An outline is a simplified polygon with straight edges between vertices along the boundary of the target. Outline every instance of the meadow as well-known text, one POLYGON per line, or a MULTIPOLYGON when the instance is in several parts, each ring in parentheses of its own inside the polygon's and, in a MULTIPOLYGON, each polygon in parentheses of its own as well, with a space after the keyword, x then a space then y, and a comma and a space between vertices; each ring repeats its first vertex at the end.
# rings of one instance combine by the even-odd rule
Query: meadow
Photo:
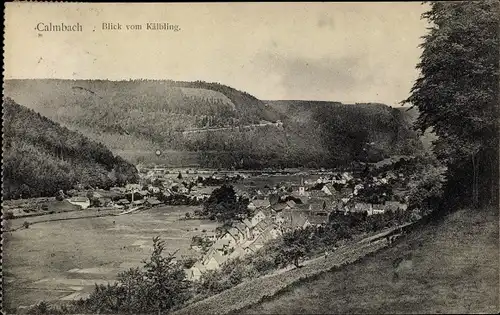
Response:
MULTIPOLYGON (((5 254, 3 259, 4 281, 4 305, 6 309, 31 305, 43 300, 55 302, 83 298, 91 292, 95 284, 113 282, 119 272, 129 268, 142 266, 142 261, 148 258, 152 250, 152 240, 154 236, 159 236, 165 241, 167 253, 179 250, 175 255, 180 259, 197 254, 189 249, 191 238, 195 235, 201 235, 203 230, 212 231, 218 226, 215 222, 196 220, 183 220, 185 213, 194 211, 197 207, 183 206, 164 206, 122 216, 107 216, 47 222, 36 222, 39 218, 9 220, 10 227, 21 226, 25 220, 32 223, 28 228, 4 233, 3 249, 5 254)), ((54 220, 68 214, 55 214, 54 220)))

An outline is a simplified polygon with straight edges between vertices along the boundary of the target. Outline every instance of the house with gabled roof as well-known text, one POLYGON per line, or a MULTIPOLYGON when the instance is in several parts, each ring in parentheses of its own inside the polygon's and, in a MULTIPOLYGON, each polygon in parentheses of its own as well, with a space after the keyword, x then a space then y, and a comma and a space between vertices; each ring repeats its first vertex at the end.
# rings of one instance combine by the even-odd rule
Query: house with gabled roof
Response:
POLYGON ((242 222, 247 227, 250 229, 253 227, 252 222, 248 219, 243 219, 242 222))
POLYGON ((257 224, 257 225, 253 227, 252 231, 253 239, 255 239, 266 229, 269 224, 267 221, 263 220, 257 224))
POLYGON ((228 257, 226 256, 221 255, 218 251, 214 251, 207 255, 203 262, 203 265, 206 270, 213 270, 217 269, 221 267, 223 263, 227 261, 228 257))
POLYGON ((142 185, 138 184, 127 184, 126 183, 125 188, 127 191, 140 190, 142 189, 142 185))
POLYGON ((257 199, 252 201, 253 205, 254 204, 257 209, 262 208, 268 208, 270 205, 270 201, 266 199, 257 199))
POLYGON ((127 199, 121 199, 116 202, 116 203, 120 205, 126 205, 130 204, 130 201, 127 199))
POLYGON ((225 234, 214 243, 213 247, 221 251, 225 250, 229 247, 234 246, 237 242, 235 238, 228 232, 226 232, 225 234))
POLYGON ((252 227, 256 226, 259 222, 265 219, 266 217, 265 213, 261 210, 260 210, 252 217, 250 221, 252 226, 252 227))
POLYGON ((372 204, 358 202, 353 205, 355 206, 351 208, 351 212, 364 212, 371 213, 373 209, 373 208, 372 204))
POLYGON ((145 203, 150 206, 156 206, 161 204, 161 203, 156 197, 153 197, 146 199, 145 203))
POLYGON ((289 231, 298 228, 302 228, 307 226, 307 217, 303 211, 291 210, 287 210, 280 214, 278 218, 276 219, 276 223, 281 229, 285 231, 289 231))
POLYGON ((407 205, 407 204, 396 201, 386 201, 384 205, 385 210, 390 210, 394 211, 399 210, 406 210, 408 206, 407 205))
POLYGON ((253 243, 255 245, 262 245, 259 247, 261 247, 271 240, 274 239, 273 235, 271 231, 275 229, 274 228, 272 225, 270 225, 266 227, 262 232, 256 239, 253 243))
POLYGON ((227 232, 228 233, 235 239, 237 245, 238 244, 243 242, 246 240, 245 233, 240 231, 239 229, 235 227, 231 227, 227 232))
POLYGON ((202 274, 206 271, 206 269, 204 265, 200 262, 196 262, 192 267, 186 270, 185 269, 186 277, 187 279, 191 281, 196 281, 200 279, 202 274))
POLYGON ((308 223, 308 219, 306 216, 299 212, 291 212, 291 219, 290 223, 292 228, 302 228, 306 227, 308 223))
POLYGON ((244 223, 240 222, 237 223, 233 225, 243 236, 243 241, 244 241, 250 237, 250 230, 244 223))
POLYGON ((135 206, 143 205, 145 202, 145 200, 144 199, 140 199, 138 200, 134 200, 131 204, 135 206))
POLYGON ((245 255, 246 253, 244 249, 240 246, 235 246, 233 252, 229 255, 229 259, 233 259, 241 257, 245 255))
POLYGON ((292 200, 288 200, 286 203, 286 204, 290 210, 291 209, 292 209, 296 207, 296 203, 292 200))
POLYGON ((270 208, 276 212, 279 212, 284 210, 289 206, 285 203, 278 203, 274 205, 270 208))
POLYGON ((330 196, 336 195, 337 193, 336 189, 335 189, 331 183, 326 183, 321 190, 327 195, 330 196))

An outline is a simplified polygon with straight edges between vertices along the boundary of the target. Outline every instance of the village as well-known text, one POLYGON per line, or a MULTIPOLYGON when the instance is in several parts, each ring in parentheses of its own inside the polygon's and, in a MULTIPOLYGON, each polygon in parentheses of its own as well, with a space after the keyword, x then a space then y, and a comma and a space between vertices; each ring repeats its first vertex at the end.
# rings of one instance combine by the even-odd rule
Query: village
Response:
POLYGON ((260 189, 251 188, 246 191, 238 193, 251 199, 248 206, 254 214, 251 218, 235 222, 221 233, 207 232, 202 237, 194 239, 191 248, 204 255, 186 271, 189 280, 198 280, 205 271, 218 269, 228 260, 242 257, 248 253, 252 253, 263 247, 267 242, 294 229, 306 228, 311 225, 319 226, 327 223, 330 214, 334 212, 346 214, 350 212, 364 212, 368 215, 380 214, 388 210, 407 210, 403 185, 403 174, 394 174, 390 172, 383 178, 372 178, 366 183, 347 172, 321 178, 313 181, 303 180, 297 183, 281 183, 272 188, 268 187, 260 189), (388 198, 372 203, 362 201, 363 191, 375 187, 381 187, 390 183, 400 183, 399 188, 381 194, 388 198))
MULTIPOLYGON (((197 206, 201 209, 214 190, 225 184, 233 186, 237 196, 248 199, 248 209, 252 216, 241 220, 235 220, 228 226, 211 230, 200 230, 199 235, 192 237, 190 248, 192 263, 186 266, 187 279, 193 281, 199 280, 204 271, 219 269, 228 260, 240 258, 261 248, 268 242, 279 237, 287 232, 309 226, 319 226, 327 223, 331 213, 344 214, 359 212, 371 215, 383 213, 388 210, 407 210, 406 192, 407 180, 404 175, 390 170, 383 172, 377 177, 350 171, 324 172, 300 172, 292 176, 268 173, 250 174, 235 172, 227 172, 188 170, 171 170, 156 167, 140 169, 141 178, 138 184, 128 184, 124 187, 112 187, 107 190, 95 188, 89 189, 82 187, 60 193, 55 199, 37 203, 38 212, 48 213, 94 209, 98 211, 113 209, 123 214, 167 206, 197 206)), ((202 219, 201 210, 186 214, 184 220, 202 219)), ((26 208, 18 207, 9 211, 19 211, 14 215, 25 214, 26 208)))

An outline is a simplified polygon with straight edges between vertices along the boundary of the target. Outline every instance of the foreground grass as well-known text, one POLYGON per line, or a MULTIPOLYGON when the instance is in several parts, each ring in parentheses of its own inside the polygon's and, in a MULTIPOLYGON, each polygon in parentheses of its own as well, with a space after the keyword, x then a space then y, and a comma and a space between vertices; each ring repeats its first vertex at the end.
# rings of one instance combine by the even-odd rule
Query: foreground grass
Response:
POLYGON ((388 313, 496 313, 500 312, 499 301, 499 224, 498 210, 490 210, 481 211, 463 210, 453 213, 440 222, 425 227, 412 233, 399 241, 392 247, 383 250, 354 264, 346 266, 337 271, 325 273, 314 279, 307 280, 289 287, 277 295, 251 307, 237 312, 239 314, 297 314, 388 313))

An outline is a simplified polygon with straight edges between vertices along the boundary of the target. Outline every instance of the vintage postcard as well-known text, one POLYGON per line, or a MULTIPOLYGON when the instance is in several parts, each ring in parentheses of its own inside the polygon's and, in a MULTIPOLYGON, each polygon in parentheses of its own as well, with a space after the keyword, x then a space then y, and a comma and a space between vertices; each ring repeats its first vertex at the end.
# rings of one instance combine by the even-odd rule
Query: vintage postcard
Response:
POLYGON ((312 314, 499 313, 498 119, 499 89, 499 0, 441 2, 163 3, 12 2, 5 4, 3 44, 2 169, 2 311, 6 314, 312 314))

